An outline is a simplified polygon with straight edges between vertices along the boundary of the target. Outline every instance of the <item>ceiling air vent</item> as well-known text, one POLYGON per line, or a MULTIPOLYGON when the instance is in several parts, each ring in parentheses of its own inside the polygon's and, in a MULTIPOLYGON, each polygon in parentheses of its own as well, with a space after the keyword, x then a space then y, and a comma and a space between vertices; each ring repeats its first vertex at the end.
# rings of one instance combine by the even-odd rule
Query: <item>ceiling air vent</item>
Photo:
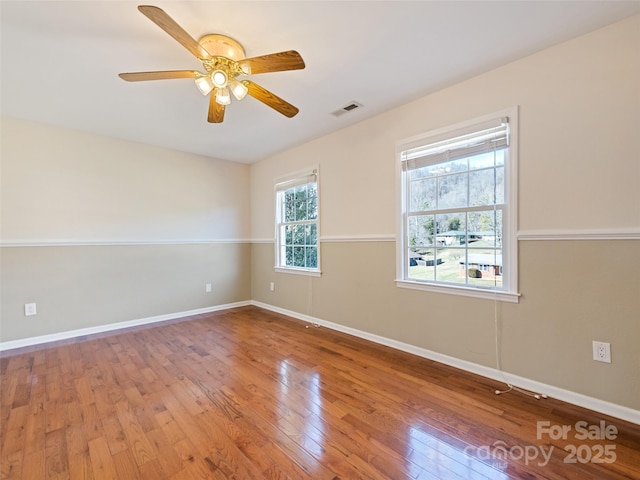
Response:
POLYGON ((351 102, 345 106, 336 111, 332 112, 333 115, 337 117, 345 114, 354 110, 362 107, 362 105, 354 101, 355 102, 351 102))

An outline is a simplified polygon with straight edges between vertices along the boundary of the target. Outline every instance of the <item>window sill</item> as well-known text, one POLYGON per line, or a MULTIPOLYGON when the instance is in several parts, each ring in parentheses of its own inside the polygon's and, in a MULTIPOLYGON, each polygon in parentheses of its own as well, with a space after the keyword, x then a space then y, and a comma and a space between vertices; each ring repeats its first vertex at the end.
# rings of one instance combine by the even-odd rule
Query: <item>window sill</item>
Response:
POLYGON ((321 270, 315 270, 296 268, 274 267, 277 273, 281 273, 292 274, 319 277, 321 276, 321 270))
POLYGON ((396 287, 425 291, 463 296, 514 303, 519 303, 520 293, 515 293, 502 291, 484 290, 473 288, 450 285, 445 286, 405 280, 396 280, 396 287))

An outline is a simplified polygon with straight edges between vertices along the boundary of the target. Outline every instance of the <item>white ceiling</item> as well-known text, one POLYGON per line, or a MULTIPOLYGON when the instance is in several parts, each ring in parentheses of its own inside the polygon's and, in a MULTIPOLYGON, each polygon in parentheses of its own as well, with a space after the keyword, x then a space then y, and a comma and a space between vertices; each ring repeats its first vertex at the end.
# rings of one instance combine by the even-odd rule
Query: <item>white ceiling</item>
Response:
POLYGON ((291 120, 250 97, 227 107, 224 124, 207 123, 208 98, 202 97, 190 79, 128 83, 116 76, 120 72, 203 68, 195 57, 137 10, 138 1, 1 1, 1 105, 3 114, 238 162, 251 163, 284 149, 321 136, 529 54, 640 12, 640 1, 279 1, 153 1, 196 39, 207 33, 222 33, 242 42, 248 57, 296 49, 307 63, 304 70, 254 75, 252 79, 301 109, 291 120), (332 113, 355 100, 364 107, 336 118, 332 113))

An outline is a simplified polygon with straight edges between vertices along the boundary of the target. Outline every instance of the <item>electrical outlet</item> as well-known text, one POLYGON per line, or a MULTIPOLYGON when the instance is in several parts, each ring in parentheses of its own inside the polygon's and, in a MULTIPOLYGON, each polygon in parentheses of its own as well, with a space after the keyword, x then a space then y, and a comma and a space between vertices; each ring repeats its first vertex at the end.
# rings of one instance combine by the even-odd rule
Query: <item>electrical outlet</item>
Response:
POLYGON ((33 316, 37 314, 36 303, 29 303, 24 305, 24 315, 27 316, 33 316))
POLYGON ((205 291, 206 293, 210 293, 212 290, 212 284, 210 283, 206 283, 205 286, 205 291))
POLYGON ((270 291, 273 292, 275 291, 275 284, 274 282, 270 282, 270 291))
POLYGON ((593 341, 593 359, 600 362, 611 363, 611 356, 610 343, 595 341, 593 341))

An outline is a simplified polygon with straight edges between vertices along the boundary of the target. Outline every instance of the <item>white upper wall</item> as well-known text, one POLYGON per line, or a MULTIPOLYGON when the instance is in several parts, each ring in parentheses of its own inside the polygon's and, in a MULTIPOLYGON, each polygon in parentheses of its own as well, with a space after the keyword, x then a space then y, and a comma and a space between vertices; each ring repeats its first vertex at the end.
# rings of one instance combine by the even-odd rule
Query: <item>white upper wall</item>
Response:
POLYGON ((396 145, 398 141, 514 106, 520 107, 519 196, 519 230, 527 232, 552 231, 640 231, 640 32, 640 16, 635 16, 476 77, 335 133, 284 152, 253 165, 251 169, 251 234, 255 240, 272 239, 274 235, 273 183, 276 178, 309 165, 320 166, 321 235, 326 238, 339 237, 394 236, 396 224, 396 145))
POLYGON ((249 238, 249 166, 122 140, 12 118, 2 117, 1 168, 2 244, 65 242, 76 243, 125 242, 228 241, 249 238))

